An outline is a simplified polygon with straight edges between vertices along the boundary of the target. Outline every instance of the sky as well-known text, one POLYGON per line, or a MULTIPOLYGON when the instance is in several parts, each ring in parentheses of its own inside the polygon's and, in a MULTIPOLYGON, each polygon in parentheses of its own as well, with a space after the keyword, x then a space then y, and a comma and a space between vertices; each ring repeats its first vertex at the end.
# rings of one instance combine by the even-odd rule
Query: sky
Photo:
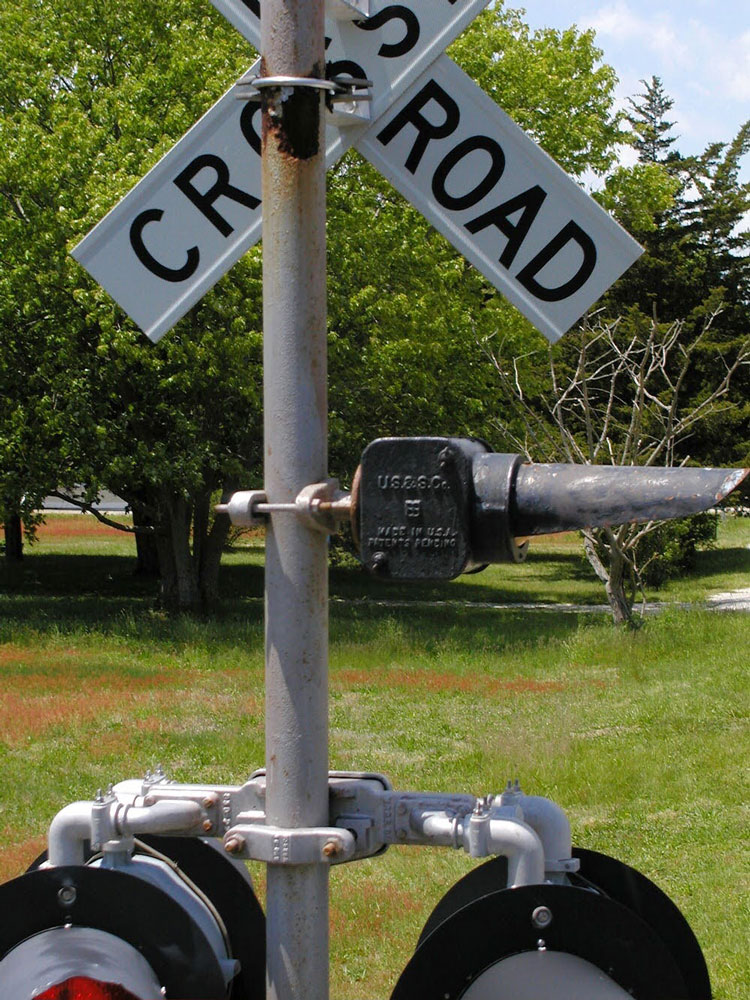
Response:
MULTIPOLYGON (((672 134, 679 136, 676 147, 684 156, 703 151, 710 142, 730 142, 750 115, 750 0, 517 0, 507 0, 507 5, 526 9, 526 21, 533 29, 546 26, 562 29, 575 24, 580 28, 594 28, 604 61, 613 66, 620 80, 617 93, 620 102, 643 91, 641 80, 660 76, 665 92, 675 100, 668 119, 676 122, 672 134)), ((750 155, 743 159, 742 179, 750 182, 750 155)))

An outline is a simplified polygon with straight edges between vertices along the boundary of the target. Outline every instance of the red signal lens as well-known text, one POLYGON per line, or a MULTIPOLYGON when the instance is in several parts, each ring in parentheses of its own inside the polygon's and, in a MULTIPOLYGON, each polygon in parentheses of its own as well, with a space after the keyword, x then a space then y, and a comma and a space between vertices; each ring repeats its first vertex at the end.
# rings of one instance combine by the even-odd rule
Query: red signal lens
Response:
POLYGON ((142 1000, 121 985, 113 983, 105 983, 85 977, 72 977, 64 982, 51 987, 43 993, 38 995, 34 1000, 142 1000))

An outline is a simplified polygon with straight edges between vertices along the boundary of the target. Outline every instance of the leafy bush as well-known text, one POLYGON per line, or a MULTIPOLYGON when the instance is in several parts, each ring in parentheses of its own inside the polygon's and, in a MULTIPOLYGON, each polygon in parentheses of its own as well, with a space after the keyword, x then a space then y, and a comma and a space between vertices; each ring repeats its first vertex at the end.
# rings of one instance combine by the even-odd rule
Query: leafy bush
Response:
POLYGON ((646 586, 659 587, 667 580, 683 575, 694 568, 696 555, 699 549, 712 547, 716 544, 718 515, 709 511, 691 517, 664 523, 643 538, 637 546, 636 559, 641 571, 642 581, 646 586))

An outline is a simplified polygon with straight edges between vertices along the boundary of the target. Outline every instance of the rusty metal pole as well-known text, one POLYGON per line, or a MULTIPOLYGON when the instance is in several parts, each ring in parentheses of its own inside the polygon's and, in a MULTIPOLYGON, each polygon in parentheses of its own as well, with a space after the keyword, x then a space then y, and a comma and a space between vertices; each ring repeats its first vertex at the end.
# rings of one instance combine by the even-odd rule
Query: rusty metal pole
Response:
MULTIPOLYGON (((327 377, 326 344, 324 104, 322 89, 297 83, 263 86, 263 189, 264 441, 265 492, 270 503, 291 503, 303 487, 323 480, 327 473, 327 377)), ((272 515, 266 537, 266 710, 267 823, 281 828, 328 826, 328 596, 326 536, 292 515, 272 515)), ((269 864, 267 888, 267 1000, 328 1000, 328 867, 324 864, 291 866, 269 864)), ((324 0, 263 0, 261 30, 262 78, 325 79, 324 0)))

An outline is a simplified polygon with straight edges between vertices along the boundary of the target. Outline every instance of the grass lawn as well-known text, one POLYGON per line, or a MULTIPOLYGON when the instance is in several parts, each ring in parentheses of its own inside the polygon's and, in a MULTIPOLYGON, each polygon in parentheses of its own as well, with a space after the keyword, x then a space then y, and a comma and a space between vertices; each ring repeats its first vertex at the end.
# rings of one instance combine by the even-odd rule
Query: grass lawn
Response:
MULTIPOLYGON (((671 607, 631 634, 614 630, 606 614, 494 609, 464 602, 602 603, 603 595, 572 535, 535 544, 525 566, 502 566, 444 585, 386 587, 353 571, 336 570, 331 577, 331 768, 384 771, 398 789, 483 793, 500 791, 509 777, 519 777, 526 792, 549 796, 567 810, 576 843, 617 856, 655 880, 682 908, 705 950, 717 1000, 741 1000, 749 996, 750 962, 748 958, 747 671, 750 615, 671 607), (412 604, 382 607, 381 598, 412 604)), ((0 878, 17 875, 43 846, 46 827, 57 809, 111 782, 139 775, 160 761, 175 780, 239 783, 263 761, 262 549, 252 540, 228 555, 223 572, 224 608, 215 620, 171 619, 153 609, 151 584, 133 577, 133 541, 77 515, 51 517, 19 573, 0 575, 0 844, 0 878)), ((434 903, 475 862, 453 851, 391 848, 384 857, 332 870, 332 997, 336 1000, 386 1000, 434 903)), ((709 593, 750 586, 750 519, 724 522, 718 549, 701 554, 696 573, 648 596, 669 602, 700 601, 709 593)), ((252 868, 260 892, 265 878, 261 865, 252 868)))

